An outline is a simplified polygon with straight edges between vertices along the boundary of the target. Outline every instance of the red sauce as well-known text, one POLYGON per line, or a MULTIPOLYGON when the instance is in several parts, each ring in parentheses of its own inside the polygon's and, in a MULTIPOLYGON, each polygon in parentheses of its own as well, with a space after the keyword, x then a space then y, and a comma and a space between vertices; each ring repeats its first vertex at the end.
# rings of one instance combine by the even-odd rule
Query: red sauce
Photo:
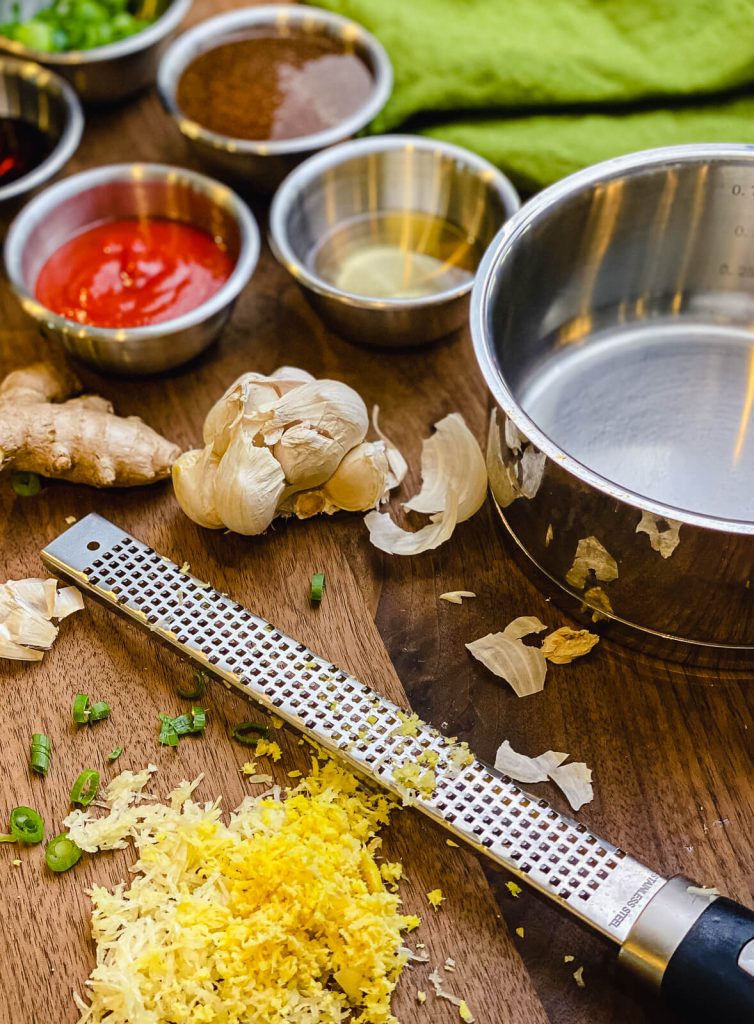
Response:
POLYGON ((108 328, 138 327, 164 322, 193 310, 217 292, 232 273, 233 263, 224 246, 203 230, 175 221, 156 219, 124 219, 104 223, 76 235, 55 252, 43 266, 36 283, 36 297, 47 308, 73 321, 108 328))

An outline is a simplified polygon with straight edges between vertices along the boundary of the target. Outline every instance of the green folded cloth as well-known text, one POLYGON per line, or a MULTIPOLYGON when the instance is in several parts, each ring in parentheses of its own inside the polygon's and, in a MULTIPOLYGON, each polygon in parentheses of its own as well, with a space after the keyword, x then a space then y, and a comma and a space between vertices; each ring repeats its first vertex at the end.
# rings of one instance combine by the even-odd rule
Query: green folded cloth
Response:
POLYGON ((532 190, 591 163, 641 148, 690 142, 754 142, 754 88, 749 96, 745 87, 754 85, 754 0, 317 0, 320 5, 355 19, 375 34, 387 49, 395 70, 394 94, 370 130, 383 133, 403 126, 471 148, 496 163, 526 190, 532 190))

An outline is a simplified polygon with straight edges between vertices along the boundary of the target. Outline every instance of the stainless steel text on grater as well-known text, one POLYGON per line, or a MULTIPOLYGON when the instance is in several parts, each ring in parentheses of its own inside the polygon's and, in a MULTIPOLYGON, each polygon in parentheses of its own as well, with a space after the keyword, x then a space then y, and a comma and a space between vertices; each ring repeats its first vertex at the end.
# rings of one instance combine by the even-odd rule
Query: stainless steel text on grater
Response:
POLYGON ((568 909, 620 944, 645 903, 666 880, 541 801, 526 795, 507 778, 473 758, 464 745, 452 742, 427 725, 410 720, 397 706, 242 607, 99 516, 89 515, 48 546, 42 556, 50 568, 148 628, 155 636, 237 688, 394 793, 409 798, 417 808, 451 832, 568 909))

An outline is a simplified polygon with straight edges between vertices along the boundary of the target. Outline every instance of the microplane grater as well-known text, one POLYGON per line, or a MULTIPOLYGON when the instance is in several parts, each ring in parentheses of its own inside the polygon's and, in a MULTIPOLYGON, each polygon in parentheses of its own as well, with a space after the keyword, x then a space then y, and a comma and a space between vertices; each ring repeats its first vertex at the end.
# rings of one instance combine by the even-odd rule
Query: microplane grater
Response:
MULTIPOLYGON (((183 656, 252 699, 361 773, 410 803, 449 832, 627 949, 626 940, 642 910, 655 902, 660 889, 677 890, 676 901, 692 904, 697 918, 708 905, 708 900, 679 895, 678 879, 667 880, 541 800, 528 795, 507 778, 425 723, 406 726, 406 713, 372 689, 98 515, 91 513, 48 545, 41 556, 51 570, 122 613, 183 656), (405 775, 426 769, 434 768, 434 788, 429 796, 415 789, 405 775)), ((643 962, 643 951, 634 942, 627 960, 641 974, 652 974, 643 962)))

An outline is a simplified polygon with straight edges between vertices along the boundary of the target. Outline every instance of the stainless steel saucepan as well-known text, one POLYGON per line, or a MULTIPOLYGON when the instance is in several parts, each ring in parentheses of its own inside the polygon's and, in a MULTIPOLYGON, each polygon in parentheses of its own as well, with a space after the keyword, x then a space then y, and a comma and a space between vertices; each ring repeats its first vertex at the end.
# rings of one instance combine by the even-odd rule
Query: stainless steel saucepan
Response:
POLYGON ((669 655, 754 655, 754 146, 693 145, 641 152, 606 162, 568 177, 532 199, 503 228, 483 259, 473 291, 471 321, 477 359, 496 403, 487 452, 492 489, 504 523, 521 549, 584 619, 643 630, 643 643, 669 655))

